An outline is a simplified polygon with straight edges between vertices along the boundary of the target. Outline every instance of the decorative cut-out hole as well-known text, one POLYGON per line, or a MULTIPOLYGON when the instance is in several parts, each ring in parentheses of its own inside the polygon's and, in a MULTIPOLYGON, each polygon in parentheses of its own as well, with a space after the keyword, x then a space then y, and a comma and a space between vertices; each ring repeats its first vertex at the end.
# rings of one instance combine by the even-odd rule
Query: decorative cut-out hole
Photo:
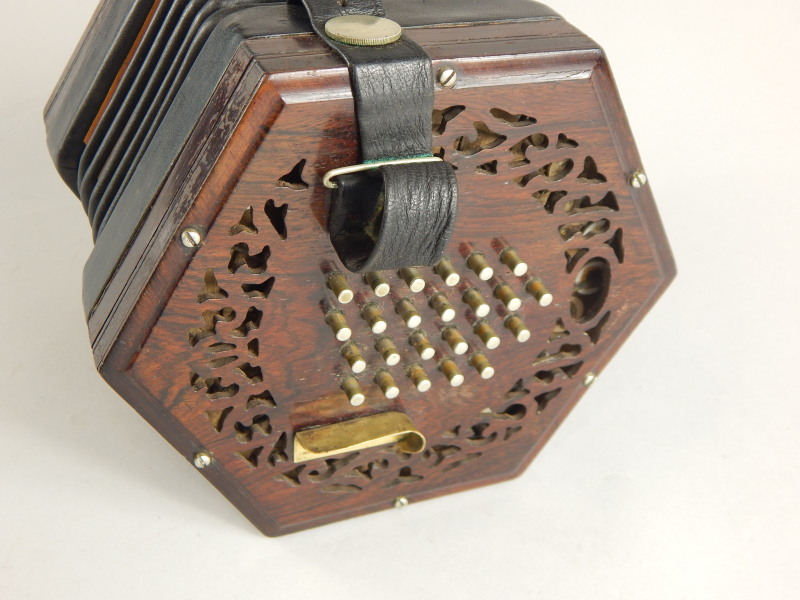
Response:
POLYGON ((247 411, 262 407, 275 408, 277 404, 269 390, 266 390, 259 394, 249 396, 246 406, 247 411))
POLYGON ((455 150, 467 156, 471 156, 477 154, 482 151, 494 148, 500 145, 506 141, 507 137, 492 131, 488 127, 484 122, 479 121, 474 123, 474 128, 476 129, 477 135, 474 140, 470 139, 466 136, 459 137, 455 142, 454 146, 455 150))
POLYGON ((534 367, 558 361, 576 357, 582 352, 582 347, 579 345, 566 344, 561 346, 560 352, 555 353, 551 353, 547 351, 542 351, 532 363, 534 367))
POLYGON ((276 184, 277 187, 283 187, 295 190, 306 190, 310 185, 303 180, 302 175, 306 163, 306 159, 302 159, 294 166, 290 172, 280 177, 276 184))
POLYGON ((576 148, 580 145, 578 142, 569 138, 566 134, 560 133, 558 136, 557 149, 576 148))
POLYGON ((497 436, 497 432, 493 432, 487 437, 483 435, 486 429, 490 427, 490 423, 480 423, 472 426, 473 435, 467 438, 468 443, 474 446, 482 446, 490 444, 496 440, 497 436))
POLYGON ((220 342, 211 344, 207 349, 207 354, 216 354, 229 351, 236 349, 236 345, 229 343, 224 343, 220 342))
POLYGON ((362 487, 352 484, 333 484, 321 487, 321 492, 328 493, 356 493, 362 491, 362 487))
POLYGON ((558 340, 569 336, 570 332, 566 328, 563 321, 560 317, 556 322, 556 323, 548 339, 551 343, 558 340))
POLYGON ((569 241, 579 234, 585 239, 590 239, 595 236, 607 233, 612 225, 608 219, 602 219, 598 221, 592 221, 573 223, 561 225, 558 229, 560 235, 563 241, 569 241))
POLYGON ((436 445, 431 448, 431 450, 436 457, 433 466, 438 467, 449 458, 461 452, 461 448, 454 445, 436 445))
POLYGON ((263 436, 271 435, 272 429, 269 417, 266 415, 258 415, 252 419, 251 425, 246 425, 240 422, 235 423, 234 428, 236 439, 241 443, 249 443, 257 433, 263 436))
POLYGON ((248 443, 252 441, 253 434, 251 429, 245 426, 242 423, 238 422, 234 424, 235 437, 239 443, 248 443))
POLYGON ((607 183, 607 178, 599 172, 597 165, 593 158, 588 155, 585 159, 583 172, 578 177, 578 181, 583 183, 596 184, 607 183))
POLYGON ((585 196, 575 200, 571 200, 565 204, 564 211, 571 215, 594 212, 610 211, 619 212, 619 207, 616 196, 613 192, 608 192, 598 203, 593 204, 589 196, 585 196))
POLYGON ((483 164, 476 167, 476 174, 487 175, 497 175, 497 171, 498 161, 494 160, 483 164))
POLYGON ((534 376, 534 380, 541 383, 550 384, 558 377, 566 379, 572 379, 581 369, 584 363, 582 361, 574 364, 549 370, 538 371, 534 376))
POLYGON ((447 472, 460 467, 481 457, 482 453, 478 452, 476 453, 472 453, 467 455, 462 459, 453 462, 446 465, 442 468, 442 472, 447 472))
POLYGON ((379 469, 387 469, 389 466, 389 461, 384 459, 380 459, 375 461, 370 461, 368 464, 356 467, 352 470, 355 474, 369 481, 373 480, 375 471, 379 469))
POLYGON ((609 246, 614 252, 617 259, 620 264, 624 264, 625 252, 623 241, 623 231, 620 227, 611 238, 604 243, 609 246))
POLYGON ((340 458, 325 459, 325 463, 326 469, 323 473, 316 470, 309 472, 308 476, 311 481, 317 483, 326 481, 335 475, 339 471, 348 466, 360 456, 359 451, 340 458))
POLYGON ((286 223, 286 217, 288 213, 288 204, 277 206, 273 200, 269 199, 265 206, 265 212, 270 222, 281 239, 285 240, 288 236, 288 233, 286 223))
POLYGON ((455 427, 444 432, 443 437, 446 438, 450 439, 457 438, 460 434, 461 425, 455 427))
POLYGON ((405 452, 398 448, 396 444, 389 446, 385 447, 382 451, 386 453, 391 454, 398 460, 403 462, 407 462, 411 459, 413 455, 405 452))
POLYGON ((287 444, 287 437, 285 431, 274 445, 267 459, 268 465, 275 467, 279 462, 288 462, 288 456, 286 452, 287 444))
POLYGON ((535 170, 523 176, 518 177, 511 180, 519 186, 519 187, 524 188, 534 179, 540 174, 539 170, 535 170))
POLYGON ((222 299, 228 298, 229 294, 223 289, 219 285, 215 276, 213 269, 208 269, 204 276, 204 284, 203 289, 197 298, 197 303, 201 304, 209 300, 222 299))
POLYGON ((295 468, 280 475, 275 477, 275 480, 284 482, 288 484, 293 487, 301 487, 301 482, 300 477, 303 471, 306 467, 306 465, 302 464, 295 468))
POLYGON ((256 330, 260 327, 261 321, 263 317, 263 312, 254 307, 250 307, 241 325, 232 331, 231 335, 234 337, 247 337, 251 331, 256 330))
POLYGON ((258 338, 255 338, 249 342, 248 341, 247 347, 248 353, 250 357, 257 358, 259 355, 259 342, 258 338))
POLYGON ((456 105, 441 110, 435 109, 433 111, 433 134, 438 136, 445 133, 448 123, 454 119, 466 109, 466 107, 462 105, 456 105))
POLYGON ((515 427, 510 427, 506 428, 505 434, 504 437, 504 441, 508 441, 510 438, 518 433, 522 430, 522 426, 517 426, 515 427))
POLYGON ((275 277, 271 277, 260 284, 242 284, 241 288, 244 294, 248 298, 256 298, 267 299, 275 283, 275 277))
POLYGON ((263 374, 260 367, 251 365, 250 363, 246 363, 239 366, 235 369, 236 373, 241 375, 247 379, 249 383, 254 385, 263 382, 263 374))
POLYGON ((207 363, 210 369, 216 369, 221 368, 239 359, 237 356, 225 356, 227 357, 222 357, 211 360, 207 363))
POLYGON ((557 388, 557 389, 547 392, 541 394, 535 397, 536 402, 538 407, 537 414, 542 414, 546 409, 551 401, 557 397, 561 393, 563 388, 557 388))
POLYGON ((530 390, 525 388, 523 379, 519 379, 509 391, 505 395, 506 400, 518 400, 530 394, 530 390))
POLYGON ((491 416, 494 418, 504 420, 522 420, 527 415, 527 408, 521 404, 512 404, 501 413, 496 413, 491 416))
POLYGON ((264 449, 263 445, 252 449, 236 452, 235 454, 254 468, 258 467, 259 457, 264 449))
POLYGON ((575 248, 577 249, 572 249, 565 252, 565 256, 567 260, 566 271, 569 274, 571 274, 577 266, 583 257, 589 252, 589 248, 575 248))
POLYGON ((220 376, 203 380, 206 388, 206 393, 207 397, 214 400, 222 398, 229 398, 235 396, 238 392, 240 388, 237 384, 223 385, 220 376))
POLYGON ((261 435, 266 436, 271 435, 272 429, 269 417, 266 415, 259 415, 253 418, 251 426, 254 432, 258 433, 261 435))
POLYGON ((433 156, 437 157, 443 160, 445 156, 446 152, 444 148, 440 146, 437 146, 433 148, 432 152, 433 156))
POLYGON ((605 312, 605 314, 595 326, 588 330, 584 332, 591 340, 592 344, 596 345, 599 341, 601 337, 604 328, 609 320, 611 315, 611 311, 605 312))
POLYGON ((504 110, 498 108, 494 108, 489 111, 493 117, 513 127, 527 127, 537 123, 536 119, 523 114, 512 114, 504 110))
POLYGON ((225 420, 230 413, 233 409, 233 407, 228 407, 224 409, 217 411, 210 411, 210 410, 205 413, 211 424, 217 433, 220 433, 223 429, 225 420))
POLYGON ((230 237, 243 233, 250 234, 258 234, 258 230, 254 223, 253 216, 253 207, 249 207, 244 211, 240 220, 236 225, 232 226, 229 232, 230 237))
POLYGON ((251 255, 248 244, 244 243, 238 243, 232 247, 230 253, 231 257, 228 266, 229 273, 236 273, 242 266, 246 266, 250 273, 257 274, 263 273, 267 268, 267 263, 271 255, 271 250, 269 246, 264 246, 261 252, 251 255))
POLYGON ((548 214, 553 214, 558 203, 561 200, 567 196, 568 192, 563 190, 559 191, 541 190, 532 195, 545 209, 548 214))
POLYGON ((198 391, 202 390, 205 386, 205 380, 198 374, 193 371, 190 375, 190 385, 194 391, 198 391))
POLYGON ((600 312, 605 304, 610 289, 611 269, 607 260, 603 258, 593 258, 583 267, 576 277, 571 303, 571 316, 580 323, 586 323, 594 319, 600 312))
POLYGON ((574 161, 571 159, 563 159, 565 160, 555 161, 546 165, 540 169, 540 172, 543 177, 549 181, 555 182, 560 181, 567 177, 572 171, 574 167, 574 161))
POLYGON ((206 395, 209 399, 215 400, 223 398, 230 398, 236 395, 239 391, 239 386, 235 383, 226 386, 222 384, 222 379, 218 377, 205 379, 206 395))
POLYGON ((542 151, 547 149, 549 145, 549 140, 546 135, 539 133, 525 138, 511 147, 509 151, 512 153, 513 158, 510 164, 510 168, 518 168, 530 164, 531 161, 527 158, 527 152, 529 148, 538 151, 542 151))
POLYGON ((194 346, 204 339, 216 335, 216 327, 218 322, 231 322, 236 316, 235 312, 231 307, 226 307, 218 311, 204 311, 201 316, 203 323, 203 327, 189 329, 189 342, 191 346, 194 346))
POLYGON ((413 483, 424 479, 424 476, 413 474, 411 467, 404 467, 400 469, 397 477, 389 483, 386 487, 393 487, 398 485, 403 484, 413 483))

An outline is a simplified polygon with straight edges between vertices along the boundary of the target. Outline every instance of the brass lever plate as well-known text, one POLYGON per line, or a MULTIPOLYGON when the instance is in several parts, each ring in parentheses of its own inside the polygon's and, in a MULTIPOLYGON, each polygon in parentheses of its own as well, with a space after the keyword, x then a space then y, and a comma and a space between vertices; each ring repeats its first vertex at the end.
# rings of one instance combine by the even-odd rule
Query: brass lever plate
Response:
POLYGON ((425 449, 426 439, 417 429, 406 414, 399 412, 386 412, 296 432, 294 438, 294 462, 299 463, 395 443, 401 451, 410 454, 417 454, 425 449))

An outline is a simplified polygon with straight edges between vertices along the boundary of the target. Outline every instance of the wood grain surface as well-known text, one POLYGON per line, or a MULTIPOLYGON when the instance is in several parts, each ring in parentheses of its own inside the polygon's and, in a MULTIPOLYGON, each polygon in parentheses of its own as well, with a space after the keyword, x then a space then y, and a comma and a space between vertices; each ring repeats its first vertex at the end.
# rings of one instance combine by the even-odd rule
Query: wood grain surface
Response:
POLYGON ((460 78, 455 90, 437 90, 433 119, 435 151, 458 168, 460 199, 458 220, 448 256, 462 279, 451 288, 431 269, 421 270, 428 286, 415 294, 396 273, 384 273, 392 293, 379 299, 361 277, 345 272, 356 299, 341 305, 326 284, 330 272, 343 272, 326 234, 326 191, 319 182, 327 170, 359 162, 347 73, 313 35, 247 43, 220 86, 184 155, 178 162, 89 321, 98 368, 119 393, 190 461, 197 451, 209 451, 214 462, 202 472, 267 535, 278 535, 386 508, 401 496, 413 502, 513 477, 522 472, 586 390, 587 375, 599 373, 675 275, 674 264, 648 187, 632 189, 629 177, 642 166, 602 51, 562 20, 530 24, 420 29, 410 32, 440 66, 454 65, 460 78), (389 410, 404 411, 428 439, 426 452, 411 456, 385 446, 300 465, 292 461, 294 431, 389 410), (331 310, 341 310, 368 367, 354 376, 326 319, 331 310), (474 331, 480 319, 462 299, 466 289, 476 287, 492 309, 485 319, 501 341, 491 350, 474 331), (385 333, 374 335, 360 314, 367 303, 375 303, 388 323, 385 333), (397 366, 387 366, 374 344, 385 335, 393 340, 402 358, 397 366), (349 376, 356 377, 368 400, 353 408, 339 385, 349 376), (424 331, 436 351, 435 358, 423 361, 408 339, 416 331, 424 331), (467 354, 457 356, 441 336, 446 327, 456 327, 470 346, 467 354), (483 253, 495 276, 482 282, 466 263, 472 252, 483 253), (434 294, 444 294, 456 311, 455 320, 445 323, 429 303, 434 294), (503 250, 512 246, 529 268, 518 277, 499 259, 503 250), (179 242, 180 232, 190 225, 205 233, 202 247, 190 251, 179 242), (425 394, 416 390, 406 372, 415 363, 425 370, 433 386, 425 394), (409 329, 395 308, 409 298, 421 317, 421 326, 409 329), (555 298, 550 306, 540 306, 526 285, 537 276, 555 298), (466 380, 454 388, 437 366, 445 357, 453 360, 466 380), (386 368, 402 393, 388 400, 374 380, 386 368), (469 360, 480 352, 496 369, 493 379, 481 379, 469 360), (530 340, 519 343, 504 323, 517 314, 530 332, 530 340), (523 304, 510 311, 494 293, 505 282, 523 304))

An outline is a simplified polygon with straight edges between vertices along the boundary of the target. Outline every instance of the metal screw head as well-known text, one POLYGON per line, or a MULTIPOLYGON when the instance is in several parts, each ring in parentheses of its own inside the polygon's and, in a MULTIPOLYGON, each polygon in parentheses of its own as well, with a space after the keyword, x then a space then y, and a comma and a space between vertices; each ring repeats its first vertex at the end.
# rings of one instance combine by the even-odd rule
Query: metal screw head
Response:
POLYGON ((399 497, 395 499, 394 504, 394 508, 398 509, 402 509, 406 507, 410 504, 408 498, 404 497, 399 497))
POLYGON ((196 227, 187 227, 181 234, 180 238, 183 245, 187 248, 197 248, 203 243, 203 235, 196 227))
POLYGON ((209 453, 205 451, 201 451, 196 453, 193 458, 193 463, 196 468, 201 470, 206 468, 211 465, 212 461, 212 457, 209 453))
POLYGON ((595 383, 597 379, 597 374, 593 372, 589 372, 585 377, 583 382, 584 386, 588 387, 595 383))
POLYGON ((453 68, 449 67, 444 67, 439 70, 437 76, 438 81, 441 86, 445 88, 452 88, 456 85, 458 78, 457 72, 453 68))
POLYGON ((637 170, 632 174, 630 182, 631 186, 637 189, 644 187, 648 183, 648 178, 645 172, 641 170, 637 170))

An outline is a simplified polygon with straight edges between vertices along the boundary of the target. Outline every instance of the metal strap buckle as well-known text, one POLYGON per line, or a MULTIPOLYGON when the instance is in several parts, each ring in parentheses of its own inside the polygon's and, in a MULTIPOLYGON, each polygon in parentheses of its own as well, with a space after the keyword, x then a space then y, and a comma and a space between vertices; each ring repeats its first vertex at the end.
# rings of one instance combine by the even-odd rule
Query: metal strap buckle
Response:
POLYGON ((331 170, 324 175, 322 182, 325 187, 331 189, 335 189, 339 186, 333 179, 342 175, 360 172, 377 168, 384 166, 436 162, 443 162, 443 159, 435 156, 428 156, 424 157, 419 157, 400 159, 393 159, 373 162, 343 167, 331 170))

